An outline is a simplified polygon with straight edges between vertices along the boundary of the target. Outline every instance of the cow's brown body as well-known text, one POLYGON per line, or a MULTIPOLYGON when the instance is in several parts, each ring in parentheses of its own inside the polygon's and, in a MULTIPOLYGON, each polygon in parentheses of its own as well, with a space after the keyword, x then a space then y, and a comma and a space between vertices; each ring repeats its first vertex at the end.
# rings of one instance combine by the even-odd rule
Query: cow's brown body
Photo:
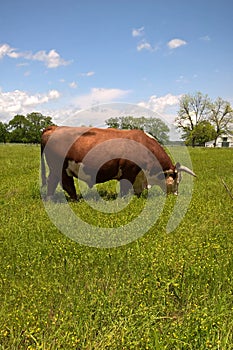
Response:
MULTIPOLYGON (((102 183, 114 179, 120 181, 121 193, 125 195, 128 191, 132 184, 134 191, 138 196, 149 185, 158 184, 163 190, 167 189, 167 192, 177 192, 180 165, 173 165, 170 158, 162 147, 157 141, 140 130, 126 130, 73 127, 59 127, 53 126, 45 129, 42 134, 41 150, 45 155, 50 172, 47 185, 48 185, 47 195, 52 196, 59 182, 72 199, 77 199, 73 176, 85 181, 91 187, 97 183, 102 183)), ((42 181, 45 185, 45 169, 42 157, 42 181)), ((187 167, 185 171, 195 176, 187 167)))

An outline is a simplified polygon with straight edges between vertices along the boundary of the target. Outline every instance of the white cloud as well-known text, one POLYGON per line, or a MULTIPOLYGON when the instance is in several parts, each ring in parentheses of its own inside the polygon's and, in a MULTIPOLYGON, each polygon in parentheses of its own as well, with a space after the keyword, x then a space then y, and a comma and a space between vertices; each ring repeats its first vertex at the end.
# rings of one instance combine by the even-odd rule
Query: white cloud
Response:
POLYGON ((187 44, 187 42, 181 39, 173 39, 167 43, 167 45, 170 49, 174 49, 178 48, 187 44))
POLYGON ((144 40, 142 40, 142 41, 138 43, 137 47, 137 51, 147 50, 148 51, 153 52, 158 50, 159 49, 159 45, 153 47, 148 41, 144 40))
POLYGON ((40 61, 44 63, 48 68, 56 68, 60 66, 64 66, 69 64, 72 62, 70 61, 65 61, 59 54, 55 49, 51 50, 47 53, 46 51, 42 50, 37 52, 33 54, 32 52, 19 52, 14 48, 10 47, 8 44, 4 44, 0 45, 0 59, 1 59, 5 56, 7 56, 13 59, 23 58, 29 60, 40 61))
POLYGON ((175 126, 175 119, 177 116, 177 112, 179 108, 179 104, 181 96, 183 95, 173 95, 169 93, 169 94, 159 97, 158 98, 155 94, 151 96, 148 101, 143 101, 137 104, 141 107, 147 108, 155 113, 159 119, 163 120, 166 124, 167 122, 169 127, 170 128, 169 137, 171 140, 180 140, 180 135, 175 126))
POLYGON ((19 53, 13 51, 11 52, 10 52, 7 54, 10 58, 17 59, 21 57, 22 55, 23 54, 19 53))
POLYGON ((144 34, 144 28, 142 25, 142 27, 135 29, 132 30, 132 36, 135 37, 143 36, 144 34))
POLYGON ((87 72, 86 76, 89 77, 94 75, 96 73, 92 71, 88 71, 90 72, 87 72))
POLYGON ((150 52, 156 51, 159 47, 157 46, 153 47, 150 43, 150 42, 145 39, 144 27, 140 27, 140 28, 132 30, 132 36, 135 37, 143 37, 139 43, 138 41, 137 47, 137 51, 147 50, 148 51, 152 51, 150 52))
POLYGON ((137 45, 137 51, 140 51, 144 50, 153 51, 152 47, 150 43, 145 41, 143 41, 137 45))
POLYGON ((34 108, 39 105, 47 103, 51 100, 57 99, 60 97, 60 93, 56 90, 50 90, 48 93, 31 95, 24 91, 17 90, 9 92, 0 92, 0 114, 7 119, 12 118, 16 114, 26 114, 30 112, 34 108))
POLYGON ((4 44, 0 46, 0 59, 1 59, 5 56, 13 57, 12 56, 12 55, 15 51, 15 49, 10 47, 8 44, 4 44))
POLYGON ((80 76, 86 77, 90 77, 94 75, 96 73, 93 71, 88 71, 90 72, 81 73, 80 76))
POLYGON ((159 97, 155 96, 157 95, 152 95, 149 99, 148 101, 143 101, 137 104, 140 106, 151 110, 157 113, 170 122, 173 122, 176 116, 176 110, 174 113, 174 109, 178 110, 179 105, 179 101, 182 95, 176 95, 169 94, 159 97))
POLYGON ((61 96, 59 91, 55 90, 50 90, 47 96, 48 96, 48 99, 57 99, 61 96))
POLYGON ((77 88, 78 84, 74 81, 70 83, 69 86, 74 89, 77 88))
MULTIPOLYGON (((70 64, 70 61, 66 61, 55 51, 57 50, 50 50, 47 54, 46 51, 42 50, 34 54, 30 54, 28 57, 29 59, 36 60, 43 62, 49 68, 56 68, 60 66, 64 66, 70 64)), ((26 56, 25 58, 27 58, 26 56)))
POLYGON ((80 107, 81 108, 87 108, 95 104, 97 105, 98 104, 111 102, 117 99, 122 98, 129 94, 132 91, 128 90, 114 89, 96 88, 92 88, 90 93, 85 95, 79 96, 79 97, 75 99, 74 103, 80 107))
POLYGON ((86 76, 89 77, 94 75, 96 73, 92 71, 90 71, 86 73, 86 76))

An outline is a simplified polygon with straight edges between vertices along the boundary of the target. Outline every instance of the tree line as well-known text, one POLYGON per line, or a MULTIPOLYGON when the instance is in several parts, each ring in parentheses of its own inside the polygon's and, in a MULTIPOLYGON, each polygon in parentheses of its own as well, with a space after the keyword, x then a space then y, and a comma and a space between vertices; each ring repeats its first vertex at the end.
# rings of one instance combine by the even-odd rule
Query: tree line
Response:
POLYGON ((109 127, 121 129, 139 129, 150 134, 157 139, 160 143, 165 144, 169 142, 169 138, 168 134, 170 130, 169 129, 169 128, 161 119, 157 118, 151 118, 153 117, 148 118, 144 117, 144 116, 136 118, 132 116, 124 116, 122 117, 118 117, 110 118, 105 121, 105 124, 109 127))
POLYGON ((17 115, 12 118, 8 123, 4 123, 0 122, 0 142, 25 143, 40 143, 41 135, 42 130, 49 125, 53 125, 52 118, 48 116, 44 116, 40 113, 35 112, 31 113, 26 116, 22 115, 17 115))
MULTIPOLYGON (((218 137, 223 134, 233 132, 233 110, 229 102, 219 97, 214 101, 200 92, 183 95, 179 102, 179 108, 175 122, 176 126, 181 132, 181 136, 187 145, 196 146, 204 146, 207 141, 214 140, 215 146, 218 137)), ((0 122, 0 142, 29 143, 40 143, 41 133, 44 128, 50 125, 54 125, 51 117, 42 115, 41 113, 34 112, 26 115, 17 115, 7 123, 0 122)), ((122 129, 141 129, 155 137, 160 143, 165 144, 169 143, 169 128, 160 118, 152 118, 127 116, 110 118, 105 121, 107 127, 122 129)))
MULTIPOLYGON (((11 120, 7 123, 0 122, 0 142, 27 143, 40 143, 41 135, 42 130, 46 127, 50 125, 54 125, 51 117, 45 116, 39 113, 33 112, 26 116, 22 115, 17 115, 11 120)), ((135 118, 131 116, 124 117, 114 118, 110 118, 104 122, 109 127, 124 129, 140 129, 151 134, 153 136, 157 138, 160 143, 167 143, 169 139, 168 135, 169 129, 165 123, 159 119, 155 118, 144 118, 146 117, 135 118)))

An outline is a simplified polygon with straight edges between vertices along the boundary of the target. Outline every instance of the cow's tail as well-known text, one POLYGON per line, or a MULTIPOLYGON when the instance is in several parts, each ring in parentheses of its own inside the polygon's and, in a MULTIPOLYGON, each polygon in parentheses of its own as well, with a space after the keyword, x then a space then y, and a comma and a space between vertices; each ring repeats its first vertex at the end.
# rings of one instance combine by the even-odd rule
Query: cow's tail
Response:
POLYGON ((47 182, 46 177, 45 159, 44 158, 44 146, 42 142, 41 143, 41 174, 42 186, 45 186, 47 182))
POLYGON ((44 154, 44 150, 48 141, 49 138, 52 133, 56 130, 57 126, 56 125, 52 125, 47 127, 43 130, 41 137, 41 174, 42 186, 45 186, 47 182, 46 175, 45 158, 44 154))

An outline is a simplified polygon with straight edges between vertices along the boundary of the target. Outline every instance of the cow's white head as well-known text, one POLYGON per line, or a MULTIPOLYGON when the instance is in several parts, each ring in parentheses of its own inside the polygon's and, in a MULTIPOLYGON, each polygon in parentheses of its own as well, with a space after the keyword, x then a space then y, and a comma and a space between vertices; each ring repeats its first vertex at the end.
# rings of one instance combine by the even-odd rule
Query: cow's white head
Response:
POLYGON ((164 172, 165 182, 165 190, 167 194, 173 194, 177 195, 178 193, 178 187, 181 180, 181 173, 177 171, 177 169, 173 170, 169 170, 164 172))
POLYGON ((174 169, 170 169, 165 171, 163 171, 155 175, 151 176, 147 174, 148 186, 149 187, 156 185, 160 186, 161 189, 168 194, 172 194, 177 195, 178 193, 178 188, 182 178, 181 173, 185 172, 193 176, 196 176, 194 172, 188 168, 177 163, 174 169))
POLYGON ((179 184, 181 181, 182 177, 181 173, 184 172, 196 177, 195 173, 190 169, 187 167, 180 165, 180 163, 176 163, 175 168, 175 170, 169 170, 164 172, 166 186, 166 190, 167 194, 171 194, 178 195, 178 188, 179 184))

